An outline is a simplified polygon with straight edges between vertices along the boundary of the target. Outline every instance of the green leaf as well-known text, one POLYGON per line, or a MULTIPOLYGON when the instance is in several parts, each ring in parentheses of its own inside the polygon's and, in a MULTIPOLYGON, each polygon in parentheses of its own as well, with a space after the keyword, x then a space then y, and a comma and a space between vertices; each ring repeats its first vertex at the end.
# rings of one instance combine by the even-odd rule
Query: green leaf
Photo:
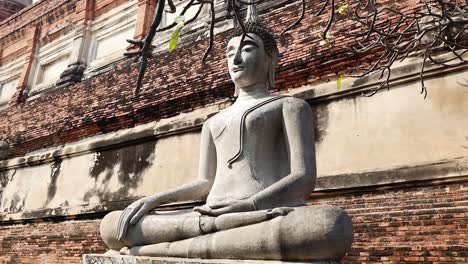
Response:
POLYGON ((182 29, 182 27, 177 27, 175 31, 172 34, 169 43, 169 52, 172 52, 176 47, 179 39, 180 33, 182 29))
POLYGON ((344 74, 343 74, 339 75, 339 76, 336 82, 338 83, 336 83, 337 85, 337 90, 340 90, 341 86, 341 84, 342 80, 347 76, 344 74))
POLYGON ((338 13, 344 15, 342 14, 346 14, 349 10, 350 6, 347 4, 343 4, 345 5, 341 5, 337 10, 338 13))
POLYGON ((174 22, 178 24, 186 22, 185 21, 185 17, 182 15, 178 15, 180 16, 175 17, 174 22))

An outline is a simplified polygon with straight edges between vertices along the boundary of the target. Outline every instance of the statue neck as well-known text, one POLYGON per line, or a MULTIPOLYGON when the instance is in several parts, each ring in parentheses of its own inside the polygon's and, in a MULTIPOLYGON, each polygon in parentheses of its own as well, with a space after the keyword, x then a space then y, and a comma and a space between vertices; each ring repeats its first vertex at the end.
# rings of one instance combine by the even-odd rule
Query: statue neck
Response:
POLYGON ((255 84, 250 86, 239 88, 239 93, 236 102, 248 100, 252 100, 264 98, 270 95, 270 94, 267 87, 263 84, 255 84))

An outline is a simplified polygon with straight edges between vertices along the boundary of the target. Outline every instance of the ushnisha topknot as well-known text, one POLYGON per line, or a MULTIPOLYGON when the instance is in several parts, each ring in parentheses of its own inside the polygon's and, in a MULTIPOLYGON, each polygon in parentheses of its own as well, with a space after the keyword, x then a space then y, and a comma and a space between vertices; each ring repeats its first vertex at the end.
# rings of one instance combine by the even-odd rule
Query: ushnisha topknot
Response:
MULTIPOLYGON (((266 53, 272 58, 277 58, 278 50, 276 42, 273 36, 262 24, 256 10, 256 5, 252 3, 252 0, 248 0, 251 4, 247 5, 246 21, 244 25, 246 33, 251 33, 255 34, 261 38, 263 42, 266 53)), ((234 37, 240 36, 244 33, 239 25, 234 32, 234 37)))
MULTIPOLYGON (((273 36, 261 23, 256 20, 249 20, 244 24, 246 33, 251 33, 255 34, 261 38, 264 44, 264 47, 267 54, 271 57, 275 54, 278 54, 278 51, 277 44, 273 36)), ((237 27, 234 33, 233 37, 241 36, 243 33, 242 29, 239 27, 237 27)))

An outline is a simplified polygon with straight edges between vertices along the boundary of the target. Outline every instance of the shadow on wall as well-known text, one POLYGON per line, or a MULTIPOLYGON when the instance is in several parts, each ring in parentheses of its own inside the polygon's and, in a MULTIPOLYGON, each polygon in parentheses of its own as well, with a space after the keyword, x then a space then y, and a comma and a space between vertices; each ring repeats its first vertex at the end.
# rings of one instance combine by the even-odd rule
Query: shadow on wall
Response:
POLYGON ((323 139, 326 135, 327 128, 329 119, 327 104, 317 104, 315 105, 311 105, 313 118, 314 120, 314 134, 315 142, 318 143, 323 140, 323 139))
POLYGON ((50 201, 54 198, 57 191, 57 180, 60 173, 61 163, 62 165, 62 159, 60 158, 55 158, 54 161, 51 166, 51 173, 50 177, 51 181, 50 186, 49 184, 47 194, 47 198, 44 208, 45 206, 46 208, 50 201))
MULTIPOLYGON (((9 172, 8 170, 0 171, 0 204, 2 203, 3 199, 3 194, 4 190, 9 182, 13 179, 16 173, 16 169, 13 170, 9 172)), ((15 194, 11 199, 10 209, 9 207, 8 210, 20 210, 24 207, 25 203, 26 202, 17 195, 19 194, 15 194)))
POLYGON ((85 193, 83 200, 89 202, 92 197, 99 197, 99 201, 117 201, 126 199, 129 195, 129 191, 137 188, 142 179, 144 171, 151 166, 154 159, 155 148, 157 141, 153 141, 127 147, 96 152, 94 165, 90 170, 90 176, 95 179, 96 184, 94 188, 85 193), (102 188, 103 185, 107 185, 113 177, 117 177, 118 181, 122 186, 117 191, 112 191, 107 188, 102 188))
POLYGON ((6 159, 8 157, 10 148, 9 144, 6 141, 0 140, 0 160, 6 159))

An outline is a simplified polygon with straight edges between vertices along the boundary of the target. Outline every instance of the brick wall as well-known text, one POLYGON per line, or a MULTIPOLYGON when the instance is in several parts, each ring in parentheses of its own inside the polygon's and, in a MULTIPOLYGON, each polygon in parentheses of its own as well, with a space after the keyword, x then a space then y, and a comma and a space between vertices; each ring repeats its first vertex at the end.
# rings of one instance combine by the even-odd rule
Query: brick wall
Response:
MULTIPOLYGON (((419 186, 396 186, 384 189, 362 190, 346 194, 340 193, 330 193, 325 196, 322 194, 311 199, 311 204, 333 204, 344 208, 352 217, 355 230, 355 238, 353 247, 343 262, 344 264, 371 263, 421 263, 468 263, 468 183, 458 183, 434 184, 430 183, 419 186)), ((99 217, 93 219, 79 220, 54 221, 0 226, 0 263, 80 263, 82 253, 104 253, 106 249, 99 237, 99 217)))
POLYGON ((355 236, 352 251, 348 253, 344 263, 354 264, 363 263, 468 263, 468 183, 461 183, 441 184, 426 186, 399 186, 388 189, 377 189, 366 191, 355 191, 349 194, 332 194, 328 197, 319 197, 311 204, 334 204, 346 210, 352 217, 355 230, 355 236))
POLYGON ((100 240, 99 231, 99 219, 93 219, 91 220, 70 220, 62 222, 49 221, 45 222, 0 226, 0 263, 4 264, 23 263, 45 263, 50 264, 61 263, 65 264, 72 263, 81 263, 81 255, 87 253, 99 253, 103 252, 105 244, 100 240))

